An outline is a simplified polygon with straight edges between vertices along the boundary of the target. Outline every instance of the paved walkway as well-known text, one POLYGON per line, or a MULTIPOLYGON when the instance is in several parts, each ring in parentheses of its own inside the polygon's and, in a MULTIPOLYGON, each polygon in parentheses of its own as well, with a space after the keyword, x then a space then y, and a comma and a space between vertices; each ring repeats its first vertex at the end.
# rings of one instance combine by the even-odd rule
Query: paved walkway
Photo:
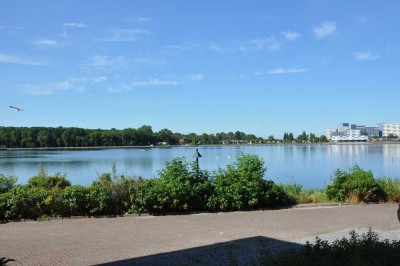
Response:
POLYGON ((305 239, 355 228, 366 228, 370 227, 374 230, 383 232, 387 235, 400 236, 400 224, 397 219, 396 212, 398 208, 396 204, 353 205, 244 212, 171 216, 147 216, 137 217, 65 219, 40 222, 21 222, 0 224, 0 257, 4 256, 17 260, 9 265, 88 265, 107 263, 113 265, 152 264, 207 264, 211 261, 226 265, 231 253, 235 255, 238 250, 247 250, 246 253, 259 252, 259 248, 274 249, 290 245, 294 247, 305 239))

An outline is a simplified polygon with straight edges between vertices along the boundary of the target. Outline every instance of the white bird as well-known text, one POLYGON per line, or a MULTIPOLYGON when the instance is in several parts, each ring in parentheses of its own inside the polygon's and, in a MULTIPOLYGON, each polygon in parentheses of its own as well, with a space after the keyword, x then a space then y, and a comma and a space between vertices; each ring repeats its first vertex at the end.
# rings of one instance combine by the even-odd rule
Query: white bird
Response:
POLYGON ((25 110, 18 107, 10 106, 8 106, 11 108, 15 110, 16 111, 22 111, 25 110))

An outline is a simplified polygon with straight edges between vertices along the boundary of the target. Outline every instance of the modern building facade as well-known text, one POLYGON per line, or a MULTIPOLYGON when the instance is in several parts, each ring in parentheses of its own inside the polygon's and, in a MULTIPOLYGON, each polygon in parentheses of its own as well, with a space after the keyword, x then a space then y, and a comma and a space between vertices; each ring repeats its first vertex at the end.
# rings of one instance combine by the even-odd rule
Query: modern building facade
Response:
POLYGON ((381 136, 380 130, 378 126, 374 127, 367 127, 363 125, 359 125, 347 123, 341 123, 337 128, 333 130, 327 129, 325 134, 328 140, 335 142, 365 142, 376 136, 381 136))
POLYGON ((366 135, 370 138, 375 137, 373 136, 381 137, 382 135, 380 130, 378 126, 372 127, 367 127, 363 125, 355 125, 355 129, 360 130, 362 135, 366 135))
POLYGON ((382 126, 382 136, 384 137, 388 137, 389 135, 393 135, 399 137, 400 137, 400 123, 384 123, 382 126))
POLYGON ((367 135, 363 135, 361 134, 361 130, 355 129, 351 129, 344 131, 342 134, 334 135, 331 137, 331 141, 334 142, 367 142, 369 139, 367 135))

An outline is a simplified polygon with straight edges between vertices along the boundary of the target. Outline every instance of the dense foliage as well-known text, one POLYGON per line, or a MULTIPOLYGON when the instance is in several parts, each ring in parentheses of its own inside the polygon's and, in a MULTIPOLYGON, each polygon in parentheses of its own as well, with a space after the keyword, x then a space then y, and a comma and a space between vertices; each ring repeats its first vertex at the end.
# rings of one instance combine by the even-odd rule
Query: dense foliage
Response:
MULTIPOLYGON (((194 133, 187 134, 175 133, 168 129, 163 129, 155 133, 150 125, 144 125, 136 129, 134 128, 128 128, 120 130, 114 129, 107 130, 99 129, 87 129, 72 127, 59 127, 55 128, 49 127, 0 127, 0 147, 44 148, 51 147, 93 147, 116 146, 139 146, 156 145, 159 143, 172 145, 183 144, 238 144, 261 143, 272 143, 280 141, 271 136, 266 139, 249 134, 240 131, 224 133, 208 134, 204 133, 199 135, 194 133)), ((283 142, 290 142, 294 141, 299 142, 327 142, 326 138, 322 136, 318 138, 313 134, 307 135, 304 131, 300 138, 294 139, 291 132, 291 138, 287 138, 287 133, 285 133, 283 142)))
POLYGON ((214 178, 212 183, 213 193, 208 202, 208 205, 210 209, 218 211, 228 211, 248 209, 285 204, 289 203, 288 198, 279 187, 275 185, 272 181, 267 181, 263 179, 264 174, 267 170, 264 166, 264 162, 256 155, 240 156, 237 161, 232 165, 228 165, 226 170, 220 169, 214 178))
POLYGON ((331 184, 327 186, 326 191, 328 198, 333 199, 338 201, 357 202, 377 202, 385 200, 386 195, 382 188, 375 179, 371 171, 366 171, 362 169, 357 165, 355 165, 347 171, 343 171, 338 169, 334 172, 333 179, 331 184))
POLYGON ((25 185, 16 184, 16 178, 0 175, 0 220, 39 219, 43 217, 97 216, 122 215, 128 213, 149 213, 153 214, 184 213, 202 211, 230 211, 277 207, 298 203, 325 202, 329 200, 353 202, 368 202, 393 201, 400 197, 400 181, 384 178, 375 180, 371 172, 363 170, 358 165, 354 166, 347 171, 336 170, 333 175, 332 183, 323 190, 303 190, 302 186, 293 182, 285 185, 277 185, 272 181, 263 179, 266 169, 263 160, 255 155, 242 154, 237 161, 223 169, 214 172, 210 172, 200 169, 196 163, 187 161, 183 158, 176 158, 166 163, 164 168, 160 171, 158 178, 148 179, 126 177, 117 173, 116 165, 114 164, 111 172, 102 174, 90 186, 71 185, 64 175, 57 173, 49 176, 42 168, 36 176, 31 177, 25 185))
POLYGON ((254 135, 237 131, 236 133, 231 132, 227 133, 205 134, 198 135, 194 133, 186 135, 175 133, 168 129, 163 129, 157 132, 153 132, 152 126, 144 125, 138 128, 127 128, 122 130, 112 129, 108 130, 98 129, 69 128, 59 127, 55 128, 47 127, 0 127, 0 146, 9 147, 37 148, 40 147, 90 147, 113 146, 143 146, 160 143, 166 143, 170 145, 175 145, 183 142, 189 144, 217 144, 223 141, 237 140, 257 143, 262 142, 263 138, 258 138, 254 135))
POLYGON ((144 211, 152 213, 182 212, 206 210, 206 203, 211 192, 210 188, 211 186, 209 179, 210 174, 206 171, 199 169, 196 163, 187 163, 184 158, 174 158, 171 162, 167 162, 164 168, 159 174, 159 178, 151 180, 141 180, 133 194, 133 204, 131 212, 142 212, 144 211))
POLYGON ((349 238, 344 237, 330 242, 321 239, 317 237, 315 243, 308 242, 304 247, 299 250, 292 250, 278 254, 274 256, 265 252, 253 263, 260 265, 336 265, 398 265, 400 260, 400 240, 381 240, 378 234, 369 229, 367 233, 359 235, 354 230, 349 233, 349 238))
POLYGON ((269 181, 264 180, 263 176, 266 170, 264 163, 258 156, 242 154, 233 165, 228 165, 226 170, 221 169, 217 172, 213 173, 200 169, 196 163, 189 163, 183 158, 176 158, 166 163, 158 178, 149 179, 125 177, 117 174, 116 166, 113 165, 112 172, 100 175, 97 180, 87 187, 76 185, 72 186, 65 176, 60 174, 48 175, 42 168, 36 176, 29 179, 26 185, 15 185, 15 178, 0 175, 0 187, 2 191, 0 195, 0 220, 39 219, 46 216, 53 216, 68 217, 74 215, 88 216, 121 215, 128 213, 141 213, 145 212, 154 214, 177 213, 201 211, 224 211, 274 207, 292 203, 282 188, 269 181))

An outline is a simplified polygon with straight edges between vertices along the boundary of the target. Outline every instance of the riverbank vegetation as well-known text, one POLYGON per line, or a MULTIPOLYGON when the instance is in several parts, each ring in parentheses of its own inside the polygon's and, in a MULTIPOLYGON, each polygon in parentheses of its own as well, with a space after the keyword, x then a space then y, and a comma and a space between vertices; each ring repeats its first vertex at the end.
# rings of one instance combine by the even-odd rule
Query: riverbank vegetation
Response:
POLYGON ((18 179, 0 174, 0 220, 41 219, 45 217, 100 216, 113 216, 131 213, 170 214, 177 214, 197 212, 210 212, 252 210, 283 207, 301 203, 344 202, 380 202, 393 201, 400 197, 400 180, 385 178, 375 179, 371 171, 366 171, 355 165, 347 171, 337 169, 333 174, 331 183, 325 189, 304 190, 302 186, 294 182, 276 185, 273 181, 262 178, 267 170, 262 159, 255 155, 242 154, 233 164, 214 172, 210 172, 199 168, 195 162, 189 162, 184 158, 175 158, 171 161, 167 162, 157 178, 148 179, 128 177, 118 174, 115 163, 111 172, 102 174, 90 186, 72 185, 65 175, 57 173, 49 176, 44 169, 40 170, 37 175, 30 178, 26 184, 15 184, 18 179))
POLYGON ((239 131, 227 133, 223 132, 212 134, 203 133, 199 135, 195 133, 186 134, 174 133, 168 129, 162 129, 155 133, 150 125, 144 125, 136 129, 134 128, 103 130, 105 129, 87 129, 72 127, 59 127, 55 128, 49 127, 0 127, 0 147, 7 148, 17 147, 24 148, 52 148, 75 147, 137 146, 162 145, 181 145, 185 144, 196 145, 236 144, 261 144, 282 142, 285 143, 300 143, 309 142, 314 143, 327 142, 326 136, 317 137, 312 133, 308 135, 304 132, 296 138, 290 133, 285 133, 282 139, 277 139, 271 135, 266 139, 239 131))

